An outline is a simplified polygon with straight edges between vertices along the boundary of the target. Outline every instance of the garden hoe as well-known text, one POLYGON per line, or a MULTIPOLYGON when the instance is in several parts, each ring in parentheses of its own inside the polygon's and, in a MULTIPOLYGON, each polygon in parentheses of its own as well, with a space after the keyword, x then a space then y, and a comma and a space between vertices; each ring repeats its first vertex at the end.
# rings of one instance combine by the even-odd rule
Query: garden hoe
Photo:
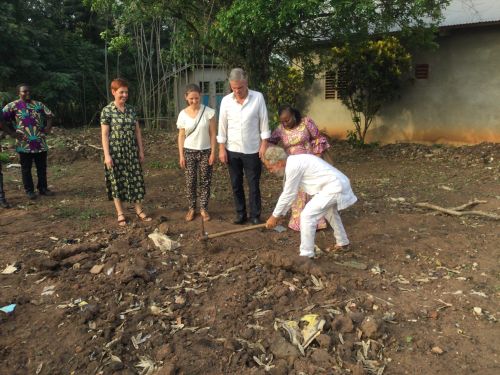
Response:
MULTIPOLYGON (((256 225, 247 226, 242 228, 224 231, 217 233, 209 234, 205 231, 203 221, 202 224, 202 235, 201 240, 204 241, 215 238, 232 234, 248 231, 263 228, 265 228, 266 224, 264 223, 256 225)), ((283 226, 279 225, 272 229, 280 233, 286 230, 283 226)))

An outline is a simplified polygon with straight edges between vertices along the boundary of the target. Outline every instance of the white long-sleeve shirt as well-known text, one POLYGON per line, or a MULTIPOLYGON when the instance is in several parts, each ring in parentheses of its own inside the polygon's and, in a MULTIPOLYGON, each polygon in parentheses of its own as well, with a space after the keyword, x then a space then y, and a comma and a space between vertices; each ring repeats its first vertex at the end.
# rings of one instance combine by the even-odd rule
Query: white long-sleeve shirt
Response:
POLYGON ((249 90, 248 95, 242 105, 238 103, 233 93, 227 95, 222 99, 220 107, 217 142, 225 145, 226 149, 233 152, 238 152, 246 154, 258 153, 261 139, 268 139, 271 134, 269 127, 267 110, 264 98, 260 92, 249 90))
POLYGON ((344 174, 322 159, 316 156, 309 154, 288 155, 285 170, 285 182, 284 187, 273 213, 273 216, 278 217, 286 214, 294 201, 300 188, 305 192, 312 196, 320 192, 328 194, 337 194, 337 209, 340 210, 344 209, 355 203, 357 199, 351 188, 349 180, 344 174))

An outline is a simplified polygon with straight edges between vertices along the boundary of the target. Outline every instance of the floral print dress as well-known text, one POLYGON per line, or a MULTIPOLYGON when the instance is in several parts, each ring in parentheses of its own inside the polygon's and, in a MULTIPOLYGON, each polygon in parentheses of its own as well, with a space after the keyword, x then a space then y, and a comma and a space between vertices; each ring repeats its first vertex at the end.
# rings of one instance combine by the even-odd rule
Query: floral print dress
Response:
POLYGON ((124 112, 120 111, 113 102, 103 108, 101 115, 101 124, 110 126, 109 141, 110 155, 113 161, 113 168, 107 168, 105 164, 105 178, 108 197, 111 200, 115 198, 132 203, 140 203, 144 199, 145 193, 145 188, 141 165, 139 159, 139 151, 137 143, 135 130, 137 119, 136 111, 130 106, 126 104, 124 112))
MULTIPOLYGON (((287 129, 281 123, 273 132, 269 141, 270 143, 277 144, 281 141, 285 150, 288 155, 305 154, 320 154, 330 146, 322 136, 313 120, 305 116, 299 125, 291 129, 287 129)), ((304 192, 299 190, 297 197, 291 208, 291 216, 288 225, 289 228, 296 231, 300 231, 300 215, 303 209, 311 197, 304 192)), ((317 229, 324 229, 328 227, 325 219, 321 218, 317 225, 317 229)))

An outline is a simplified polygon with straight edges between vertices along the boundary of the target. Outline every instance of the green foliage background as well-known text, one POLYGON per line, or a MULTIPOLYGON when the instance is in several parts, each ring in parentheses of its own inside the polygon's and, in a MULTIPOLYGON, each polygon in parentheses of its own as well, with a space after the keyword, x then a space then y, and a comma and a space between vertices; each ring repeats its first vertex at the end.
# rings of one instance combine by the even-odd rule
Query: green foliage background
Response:
POLYGON ((355 44, 396 32, 405 47, 433 45, 434 27, 439 20, 442 9, 450 0, 361 0, 357 1, 337 0, 202 0, 188 2, 181 0, 3 0, 0 15, 0 100, 2 104, 16 97, 15 86, 23 81, 31 84, 36 98, 45 102, 56 113, 56 124, 66 126, 79 126, 92 123, 97 124, 99 111, 110 99, 108 81, 116 76, 125 76, 131 83, 131 103, 140 102, 146 116, 160 116, 165 109, 157 103, 148 106, 148 90, 152 90, 150 96, 159 96, 157 90, 170 90, 164 86, 164 77, 191 63, 209 60, 225 68, 240 66, 248 71, 252 88, 263 91, 274 109, 278 102, 293 100, 319 69, 318 63, 326 55, 331 55, 331 45, 355 44), (144 58, 149 71, 163 71, 155 77, 145 77, 138 67, 139 58, 144 58), (141 44, 158 46, 145 54, 137 48, 141 44), (292 65, 298 70, 290 76, 288 70, 292 65), (149 80, 148 88, 144 90, 145 79, 149 80))

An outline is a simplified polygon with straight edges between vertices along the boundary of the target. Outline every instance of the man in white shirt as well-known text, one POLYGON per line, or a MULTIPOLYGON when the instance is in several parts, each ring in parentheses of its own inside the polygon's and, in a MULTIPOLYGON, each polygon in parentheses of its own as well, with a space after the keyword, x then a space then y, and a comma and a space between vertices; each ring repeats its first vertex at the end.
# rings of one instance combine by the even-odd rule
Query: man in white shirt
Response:
POLYGON ((300 154, 287 156, 286 152, 280 147, 272 146, 267 149, 263 161, 269 171, 276 174, 285 176, 285 185, 273 213, 266 222, 266 227, 272 229, 278 224, 279 218, 287 213, 296 197, 300 188, 313 197, 305 206, 300 217, 301 225, 300 229, 301 235, 300 255, 310 258, 314 257, 314 243, 317 223, 320 218, 324 216, 333 228, 336 242, 336 248, 347 246, 349 242, 338 211, 346 208, 355 203, 357 199, 352 190, 348 178, 333 166, 316 156, 309 154, 300 154))
POLYGON ((259 92, 248 89, 247 73, 238 67, 230 71, 229 80, 232 93, 223 98, 220 105, 219 122, 217 141, 219 145, 219 160, 228 165, 237 216, 233 222, 238 225, 247 222, 247 211, 243 183, 243 176, 246 176, 249 192, 250 219, 252 224, 260 224, 261 204, 260 179, 262 168, 261 159, 267 147, 267 140, 271 134, 269 127, 267 110, 263 95, 259 92))

